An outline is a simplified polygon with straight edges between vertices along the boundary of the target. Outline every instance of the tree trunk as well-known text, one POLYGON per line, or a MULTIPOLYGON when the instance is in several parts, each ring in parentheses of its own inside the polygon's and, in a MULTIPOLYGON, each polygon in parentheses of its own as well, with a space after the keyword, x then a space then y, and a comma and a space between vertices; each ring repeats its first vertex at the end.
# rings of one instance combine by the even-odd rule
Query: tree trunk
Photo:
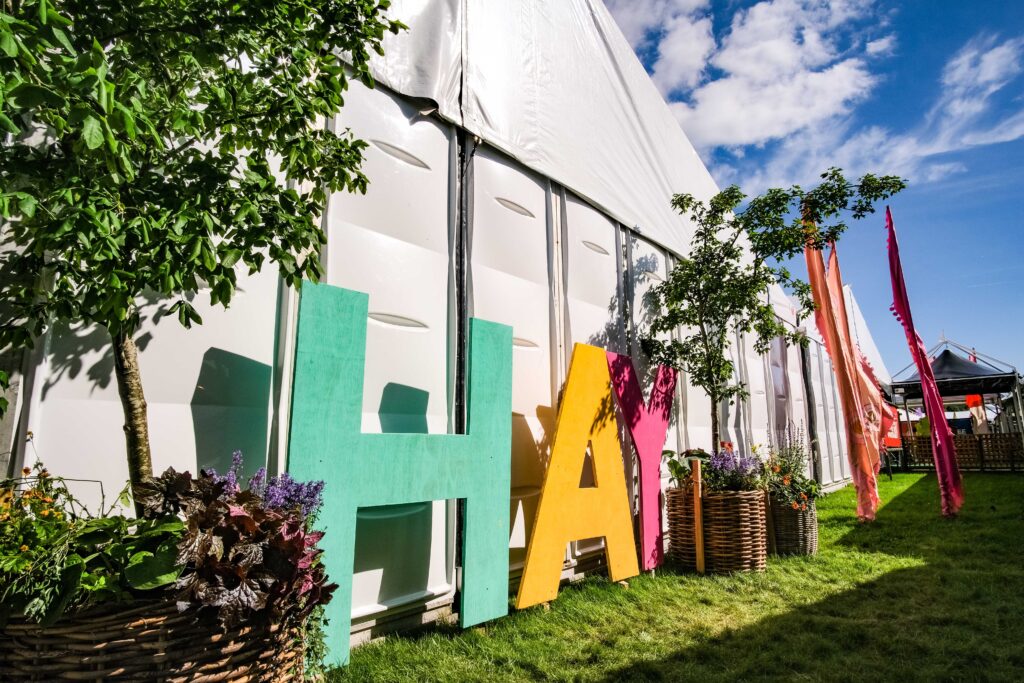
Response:
POLYGON ((710 452, 712 454, 716 453, 720 448, 720 427, 719 423, 720 415, 720 401, 712 399, 711 406, 711 419, 712 441, 712 448, 710 452))
POLYGON ((130 481, 133 486, 152 476, 152 466, 148 427, 147 406, 143 390, 136 345, 130 333, 121 332, 113 335, 115 375, 125 418, 124 430, 126 438, 127 459, 129 467, 130 481))

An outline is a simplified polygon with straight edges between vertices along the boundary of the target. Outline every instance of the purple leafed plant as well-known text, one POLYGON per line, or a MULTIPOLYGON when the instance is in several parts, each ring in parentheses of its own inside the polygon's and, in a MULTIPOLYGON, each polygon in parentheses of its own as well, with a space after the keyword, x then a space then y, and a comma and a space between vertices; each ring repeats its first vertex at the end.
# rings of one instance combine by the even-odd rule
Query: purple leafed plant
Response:
POLYGON ((185 532, 178 546, 177 564, 183 569, 175 584, 179 609, 197 608, 215 614, 226 625, 254 618, 268 618, 276 621, 303 620, 318 606, 328 602, 336 586, 329 584, 318 545, 322 532, 312 530, 312 519, 322 502, 323 481, 297 482, 286 473, 268 479, 265 467, 257 471, 244 489, 239 485, 243 463, 242 453, 235 451, 230 469, 223 475, 204 469, 197 478, 171 469, 137 489, 136 495, 146 514, 180 515, 185 521, 185 532))

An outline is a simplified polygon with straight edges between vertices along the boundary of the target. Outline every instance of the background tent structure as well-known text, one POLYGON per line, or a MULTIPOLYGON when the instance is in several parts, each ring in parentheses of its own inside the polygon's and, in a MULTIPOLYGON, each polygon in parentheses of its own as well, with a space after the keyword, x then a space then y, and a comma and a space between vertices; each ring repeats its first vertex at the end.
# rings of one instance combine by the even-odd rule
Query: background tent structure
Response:
MULTIPOLYGON (((411 29, 385 41, 385 55, 373 61, 376 90, 352 82, 340 116, 324 124, 368 141, 364 169, 371 182, 366 195, 333 194, 321 219, 329 240, 322 258, 325 283, 369 293, 366 366, 361 421, 363 432, 455 433, 463 429, 465 329, 471 316, 513 327, 512 492, 509 550, 513 583, 521 565, 546 462, 560 389, 576 341, 639 357, 638 335, 649 315, 644 296, 688 250, 692 226, 672 210, 669 196, 678 191, 708 199, 718 188, 606 8, 596 0, 394 0, 391 13, 411 29)), ((160 301, 145 305, 139 342, 155 469, 227 468, 233 450, 243 450, 249 473, 265 463, 271 472, 286 468, 297 293, 283 286, 272 268, 251 276, 241 273, 230 310, 210 306, 206 291, 192 301, 205 323, 187 332, 170 320, 159 326, 160 301)), ((90 504, 114 497, 127 479, 119 405, 107 335, 100 329, 75 327, 51 330, 24 360, 22 390, 9 415, 18 424, 8 469, 41 458, 52 471, 77 480, 76 495, 90 504)), ((357 638, 385 628, 420 623, 448 609, 458 585, 454 500, 364 509, 358 521, 352 619, 357 638)), ((818 339, 805 350, 777 343, 765 357, 754 353, 752 339, 736 336, 730 352, 751 396, 740 404, 719 406, 724 438, 744 448, 766 443, 785 425, 807 426, 818 447, 815 471, 825 486, 836 486, 848 479, 841 413, 830 363, 818 339)), ((710 404, 701 391, 681 381, 665 448, 710 447, 710 404)), ((566 548, 565 577, 599 566, 600 539, 566 548)), ((772 290, 770 301, 787 325, 800 326, 786 293, 772 290)))
MULTIPOLYGON (((957 459, 961 469, 1024 469, 1024 431, 1021 427, 1024 413, 1024 398, 1022 394, 1021 377, 1014 366, 944 338, 928 352, 936 383, 946 405, 964 405, 966 396, 977 395, 991 399, 991 403, 1004 413, 996 423, 1001 429, 993 434, 956 434, 957 459), (1006 411, 1013 416, 1007 420, 1006 411)), ((922 395, 921 382, 917 372, 911 372, 913 365, 899 371, 893 381, 892 391, 902 410, 902 417, 909 423, 910 409, 920 405, 922 395)), ((910 466, 927 466, 931 463, 930 444, 927 438, 910 436, 905 441, 910 466)))
POLYGON ((871 366, 876 378, 885 394, 891 395, 892 378, 871 333, 851 286, 847 284, 843 288, 849 320, 849 324, 853 340, 871 366))

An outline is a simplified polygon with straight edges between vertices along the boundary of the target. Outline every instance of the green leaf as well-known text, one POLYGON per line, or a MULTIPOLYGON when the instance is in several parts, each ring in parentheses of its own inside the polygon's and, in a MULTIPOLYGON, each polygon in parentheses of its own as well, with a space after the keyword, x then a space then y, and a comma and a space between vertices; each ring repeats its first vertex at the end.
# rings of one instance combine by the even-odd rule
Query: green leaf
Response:
POLYGON ((16 57, 18 54, 18 46, 13 36, 10 32, 5 31, 0 34, 0 48, 8 57, 16 57))
POLYGON ((240 249, 230 249, 226 251, 221 260, 222 265, 227 268, 231 268, 239 261, 243 254, 240 249))
POLYGON ((75 595, 80 584, 85 564, 79 556, 68 556, 67 565, 61 570, 59 592, 40 622, 41 626, 49 626, 53 624, 61 617, 75 595))
MULTIPOLYGON (((64 31, 59 28, 53 27, 51 31, 54 37, 69 53, 74 54, 75 52, 74 48, 64 31)), ((56 16, 52 11, 49 15, 52 20, 56 16)))
POLYGON ((118 102, 115 102, 116 111, 115 116, 115 120, 120 126, 131 140, 135 140, 137 136, 137 129, 134 117, 130 110, 118 102))
POLYGON ((208 271, 213 271, 216 266, 216 259, 212 249, 211 250, 204 241, 201 252, 203 265, 208 271))
POLYGON ((177 535, 184 531, 185 525, 181 519, 173 516, 169 516, 154 521, 149 525, 140 524, 139 528, 136 532, 135 537, 139 539, 151 538, 160 535, 177 535))
POLYGON ((159 546, 155 552, 141 551, 134 554, 125 567, 123 572, 127 584, 137 590, 150 590, 166 586, 176 581, 183 568, 176 565, 178 552, 176 542, 168 541, 159 546))
POLYGON ((20 130, 14 122, 0 111, 0 128, 12 134, 16 135, 20 133, 20 130))
POLYGON ((56 107, 61 105, 64 101, 62 97, 52 90, 45 87, 29 83, 21 83, 11 91, 10 95, 16 106, 27 109, 32 109, 44 104, 56 107))
POLYGON ((96 149, 104 143, 104 134, 102 125, 94 116, 89 116, 84 119, 82 126, 82 137, 89 149, 96 149))
POLYGON ((19 209, 23 215, 29 218, 33 217, 35 215, 37 204, 37 200, 33 196, 23 193, 19 193, 19 198, 18 205, 19 209))

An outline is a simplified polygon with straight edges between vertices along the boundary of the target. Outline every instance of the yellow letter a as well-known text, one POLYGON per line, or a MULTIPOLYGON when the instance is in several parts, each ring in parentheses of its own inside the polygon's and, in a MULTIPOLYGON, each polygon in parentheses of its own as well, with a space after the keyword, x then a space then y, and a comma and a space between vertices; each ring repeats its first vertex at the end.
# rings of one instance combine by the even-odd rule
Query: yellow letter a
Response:
POLYGON ((639 574, 631 513, 625 481, 621 447, 615 417, 615 401, 612 394, 606 352, 593 346, 576 343, 558 416, 555 438, 539 501, 533 533, 530 540, 516 604, 518 610, 556 598, 567 542, 604 536, 606 557, 610 577, 614 582, 639 574), (588 443, 591 448, 595 487, 580 489, 579 482, 588 443))

